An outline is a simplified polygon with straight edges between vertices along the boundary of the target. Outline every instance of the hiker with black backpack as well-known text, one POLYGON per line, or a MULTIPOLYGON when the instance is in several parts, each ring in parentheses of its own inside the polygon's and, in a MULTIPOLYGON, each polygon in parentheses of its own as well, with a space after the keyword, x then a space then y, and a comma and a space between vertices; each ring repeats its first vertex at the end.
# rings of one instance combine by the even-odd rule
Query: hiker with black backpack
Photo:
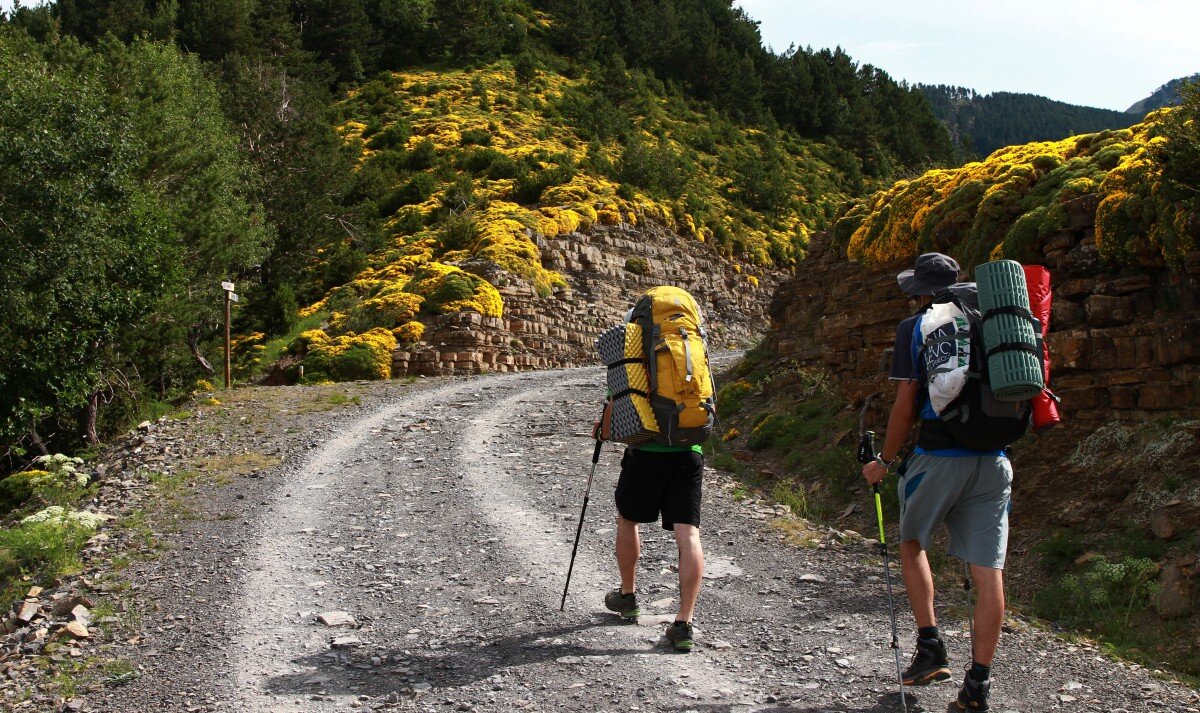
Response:
POLYGON ((715 391, 708 362, 700 308, 690 294, 677 287, 650 288, 627 315, 624 324, 603 334, 596 345, 608 369, 608 399, 601 420, 594 425, 594 438, 627 443, 615 492, 617 523, 615 548, 621 584, 605 596, 606 608, 633 622, 640 612, 636 591, 637 566, 641 551, 639 525, 661 519, 663 529, 673 532, 678 547, 679 607, 674 622, 666 628, 666 636, 675 650, 686 652, 694 647, 693 615, 704 572, 704 555, 699 533, 704 457, 700 444, 707 440, 715 422, 715 391))
MULTIPOLYGON (((929 253, 918 256, 914 268, 898 274, 899 287, 918 303, 921 311, 898 324, 889 378, 898 384, 881 452, 863 466, 862 475, 872 486, 881 482, 897 459, 916 418, 920 417, 920 433, 915 450, 904 466, 897 485, 900 508, 900 556, 903 578, 917 626, 916 648, 902 683, 917 686, 951 678, 951 669, 934 610, 934 582, 926 553, 935 529, 944 523, 949 533, 949 554, 968 563, 978 598, 972 630, 973 657, 956 700, 959 710, 987 711, 991 684, 990 671, 999 640, 1004 611, 1003 569, 1007 547, 1012 468, 1003 448, 968 448, 955 434, 962 424, 949 425, 951 412, 935 410, 930 391, 930 363, 938 376, 958 370, 961 382, 972 386, 961 349, 972 338, 966 318, 950 319, 941 330, 929 331, 928 317, 938 302, 956 301, 951 286, 958 288, 959 264, 947 255, 929 253)), ((962 408, 952 416, 966 421, 970 409, 962 408)))

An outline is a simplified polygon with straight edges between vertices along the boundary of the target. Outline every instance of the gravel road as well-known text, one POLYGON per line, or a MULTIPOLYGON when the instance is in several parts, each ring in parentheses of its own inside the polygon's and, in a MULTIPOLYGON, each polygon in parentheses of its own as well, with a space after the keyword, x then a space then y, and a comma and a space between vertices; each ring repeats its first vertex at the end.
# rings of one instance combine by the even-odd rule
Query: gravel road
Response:
MULTIPOLYGON (((256 438, 284 455, 283 465, 261 477, 208 486, 195 495, 199 511, 237 516, 195 518, 172 536, 173 550, 129 569, 144 632, 115 650, 144 672, 134 683, 88 695, 86 709, 98 711, 232 711, 249 713, 388 709, 446 711, 898 711, 881 563, 869 542, 831 530, 805 531, 780 508, 753 498, 736 500, 731 479, 710 470, 706 476, 703 533, 709 564, 697 612, 697 649, 689 655, 671 652, 660 635, 677 602, 673 540, 657 526, 646 528, 639 583, 643 614, 638 625, 620 624, 602 608, 602 595, 617 582, 612 550, 615 484, 621 447, 604 447, 565 613, 557 610, 591 453, 589 427, 603 395, 599 368, 363 387, 362 406, 309 417, 304 434, 266 431, 256 438)), ((1072 644, 1016 621, 1002 643, 993 696, 998 711, 1199 711, 1195 692, 1154 679, 1146 670, 1109 661, 1088 644, 1072 644)), ((959 675, 953 681, 914 691, 915 710, 952 711, 959 675)), ((945 615, 953 666, 967 665, 968 640, 955 613, 945 615)), ((906 610, 900 615, 906 664, 913 624, 906 610)), ((959 591, 938 602, 958 608, 959 591)))

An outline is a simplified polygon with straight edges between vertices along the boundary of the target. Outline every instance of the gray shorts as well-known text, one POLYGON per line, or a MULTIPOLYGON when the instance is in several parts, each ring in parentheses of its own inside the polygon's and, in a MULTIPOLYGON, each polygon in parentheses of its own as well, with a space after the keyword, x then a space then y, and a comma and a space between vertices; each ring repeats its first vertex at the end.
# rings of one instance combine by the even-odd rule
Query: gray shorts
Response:
POLYGON ((905 474, 898 483, 901 517, 901 541, 919 540, 922 549, 929 549, 932 536, 937 527, 944 522, 949 534, 948 554, 975 565, 1003 570, 1007 546, 1012 477, 1010 460, 1002 456, 974 456, 948 457, 919 454, 909 460, 905 474))

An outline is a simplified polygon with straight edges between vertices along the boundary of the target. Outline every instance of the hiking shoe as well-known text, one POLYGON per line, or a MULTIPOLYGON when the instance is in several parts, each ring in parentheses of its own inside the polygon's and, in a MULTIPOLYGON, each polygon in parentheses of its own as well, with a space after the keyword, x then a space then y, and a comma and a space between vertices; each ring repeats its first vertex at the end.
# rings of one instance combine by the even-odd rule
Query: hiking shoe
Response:
POLYGON ((982 681, 975 681, 968 673, 958 694, 956 702, 958 709, 966 711, 989 711, 988 699, 990 694, 990 679, 982 681))
POLYGON ((666 637, 677 651, 690 652, 694 646, 694 638, 693 627, 690 622, 682 622, 676 621, 667 627, 666 632, 666 637))
POLYGON ((622 594, 620 587, 607 593, 605 597, 605 602, 606 608, 620 615, 623 619, 630 620, 636 620, 640 612, 635 593, 622 594))
POLYGON ((903 673, 902 678, 904 685, 921 686, 937 681, 948 680, 951 676, 945 645, 942 639, 924 639, 918 638, 916 648, 909 666, 903 673))

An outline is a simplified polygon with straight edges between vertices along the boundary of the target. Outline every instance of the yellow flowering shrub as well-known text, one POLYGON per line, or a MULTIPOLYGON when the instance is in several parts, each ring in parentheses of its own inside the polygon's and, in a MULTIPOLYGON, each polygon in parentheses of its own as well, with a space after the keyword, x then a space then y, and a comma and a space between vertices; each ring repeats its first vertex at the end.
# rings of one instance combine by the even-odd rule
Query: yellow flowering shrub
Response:
POLYGON ((503 312, 503 301, 497 289, 481 277, 468 273, 457 267, 437 262, 433 262, 418 269, 404 289, 424 298, 423 309, 429 313, 440 314, 468 311, 474 311, 486 317, 501 317, 503 312))
POLYGON ((412 343, 419 342, 423 336, 425 331, 425 325, 417 321, 410 321, 392 330, 392 333, 399 343, 412 343))
POLYGON ((385 380, 391 377, 392 353, 397 349, 397 340, 390 331, 380 328, 375 328, 361 334, 340 336, 331 338, 320 330, 311 330, 302 334, 297 342, 304 341, 303 362, 306 381, 385 380))
POLYGON ((403 291, 405 283, 395 282, 386 285, 376 294, 363 300, 346 313, 336 313, 330 321, 330 327, 335 333, 364 332, 377 327, 387 329, 391 329, 412 319, 419 311, 423 301, 422 296, 403 291))
POLYGON ((855 203, 836 224, 834 234, 851 259, 871 263, 907 258, 929 250, 947 252, 969 267, 998 257, 1029 261, 1038 259, 1041 241, 1067 227, 1071 202, 1093 195, 1099 204, 1095 218, 1097 248, 1104 259, 1114 263, 1151 265, 1178 262, 1196 243, 1186 230, 1186 209, 1167 199, 1163 192, 1161 150, 1166 139, 1161 132, 1170 109, 1148 114, 1145 122, 1125 129, 1002 148, 984 160, 955 169, 929 171, 915 180, 899 182, 855 203))

